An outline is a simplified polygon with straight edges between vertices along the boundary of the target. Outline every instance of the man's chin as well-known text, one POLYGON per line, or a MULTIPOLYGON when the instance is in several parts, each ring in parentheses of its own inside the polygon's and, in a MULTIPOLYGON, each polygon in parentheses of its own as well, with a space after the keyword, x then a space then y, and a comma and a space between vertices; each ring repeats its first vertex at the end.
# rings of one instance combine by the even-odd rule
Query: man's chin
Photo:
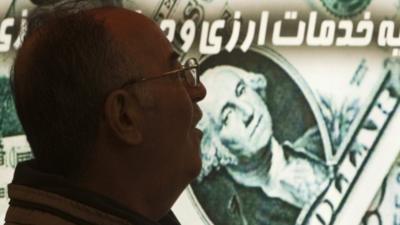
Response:
POLYGON ((196 139, 196 143, 195 144, 199 146, 200 146, 201 140, 203 136, 203 132, 199 129, 198 128, 194 128, 193 131, 193 135, 195 136, 194 138, 196 139))
POLYGON ((202 168, 202 163, 200 155, 198 156, 194 156, 196 157, 189 166, 191 168, 188 170, 188 174, 189 182, 193 181, 200 173, 202 168))
POLYGON ((196 178, 200 173, 202 168, 201 151, 201 146, 200 148, 202 135, 203 133, 199 129, 195 128, 192 133, 191 142, 191 148, 187 150, 191 151, 190 152, 190 158, 188 158, 187 163, 188 161, 187 167, 188 175, 188 179, 190 179, 189 183, 190 182, 196 178))

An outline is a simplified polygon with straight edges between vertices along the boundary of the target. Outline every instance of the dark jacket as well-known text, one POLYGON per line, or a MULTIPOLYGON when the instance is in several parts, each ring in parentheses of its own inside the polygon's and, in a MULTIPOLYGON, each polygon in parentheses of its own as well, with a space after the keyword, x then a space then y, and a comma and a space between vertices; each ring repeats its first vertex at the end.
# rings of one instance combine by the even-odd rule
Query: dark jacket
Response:
POLYGON ((53 174, 45 173, 35 169, 35 160, 21 163, 17 166, 13 180, 8 189, 10 200, 10 205, 5 218, 5 225, 27 224, 34 225, 73 225, 77 224, 82 225, 179 225, 178 221, 172 212, 168 214, 158 222, 153 222, 137 213, 133 212, 117 203, 111 200, 97 194, 77 188, 72 184, 62 177, 53 174))

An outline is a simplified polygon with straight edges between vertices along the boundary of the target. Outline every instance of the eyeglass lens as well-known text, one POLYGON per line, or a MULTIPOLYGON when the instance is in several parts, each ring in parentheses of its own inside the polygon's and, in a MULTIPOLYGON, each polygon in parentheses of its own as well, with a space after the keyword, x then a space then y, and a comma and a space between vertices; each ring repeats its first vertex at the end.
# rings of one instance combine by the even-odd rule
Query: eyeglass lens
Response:
POLYGON ((190 67, 194 67, 194 68, 186 70, 185 69, 184 75, 186 80, 190 86, 195 87, 198 85, 197 70, 197 65, 198 65, 196 60, 192 58, 187 60, 184 67, 186 68, 190 67))

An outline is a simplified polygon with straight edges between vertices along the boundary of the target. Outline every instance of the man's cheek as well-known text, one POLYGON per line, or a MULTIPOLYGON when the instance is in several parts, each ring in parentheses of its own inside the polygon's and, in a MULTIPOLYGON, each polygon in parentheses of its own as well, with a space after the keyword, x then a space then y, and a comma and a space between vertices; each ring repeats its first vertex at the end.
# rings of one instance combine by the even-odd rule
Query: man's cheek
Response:
POLYGON ((156 102, 156 98, 151 90, 146 89, 140 86, 139 85, 136 89, 135 87, 135 94, 137 97, 139 104, 143 109, 148 110, 154 111, 158 110, 158 108, 156 102))

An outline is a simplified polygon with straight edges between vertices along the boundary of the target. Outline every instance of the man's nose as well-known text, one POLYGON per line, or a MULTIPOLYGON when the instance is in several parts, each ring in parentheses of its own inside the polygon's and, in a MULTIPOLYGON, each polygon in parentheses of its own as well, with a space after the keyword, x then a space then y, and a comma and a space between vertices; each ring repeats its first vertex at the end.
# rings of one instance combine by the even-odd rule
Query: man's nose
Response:
POLYGON ((186 86, 186 88, 190 96, 194 102, 198 102, 205 98, 205 97, 207 93, 205 86, 200 82, 199 82, 198 86, 194 87, 186 86))
POLYGON ((242 116, 242 120, 245 125, 247 128, 252 121, 254 117, 254 110, 252 106, 246 102, 240 101, 237 105, 240 111, 242 116))

